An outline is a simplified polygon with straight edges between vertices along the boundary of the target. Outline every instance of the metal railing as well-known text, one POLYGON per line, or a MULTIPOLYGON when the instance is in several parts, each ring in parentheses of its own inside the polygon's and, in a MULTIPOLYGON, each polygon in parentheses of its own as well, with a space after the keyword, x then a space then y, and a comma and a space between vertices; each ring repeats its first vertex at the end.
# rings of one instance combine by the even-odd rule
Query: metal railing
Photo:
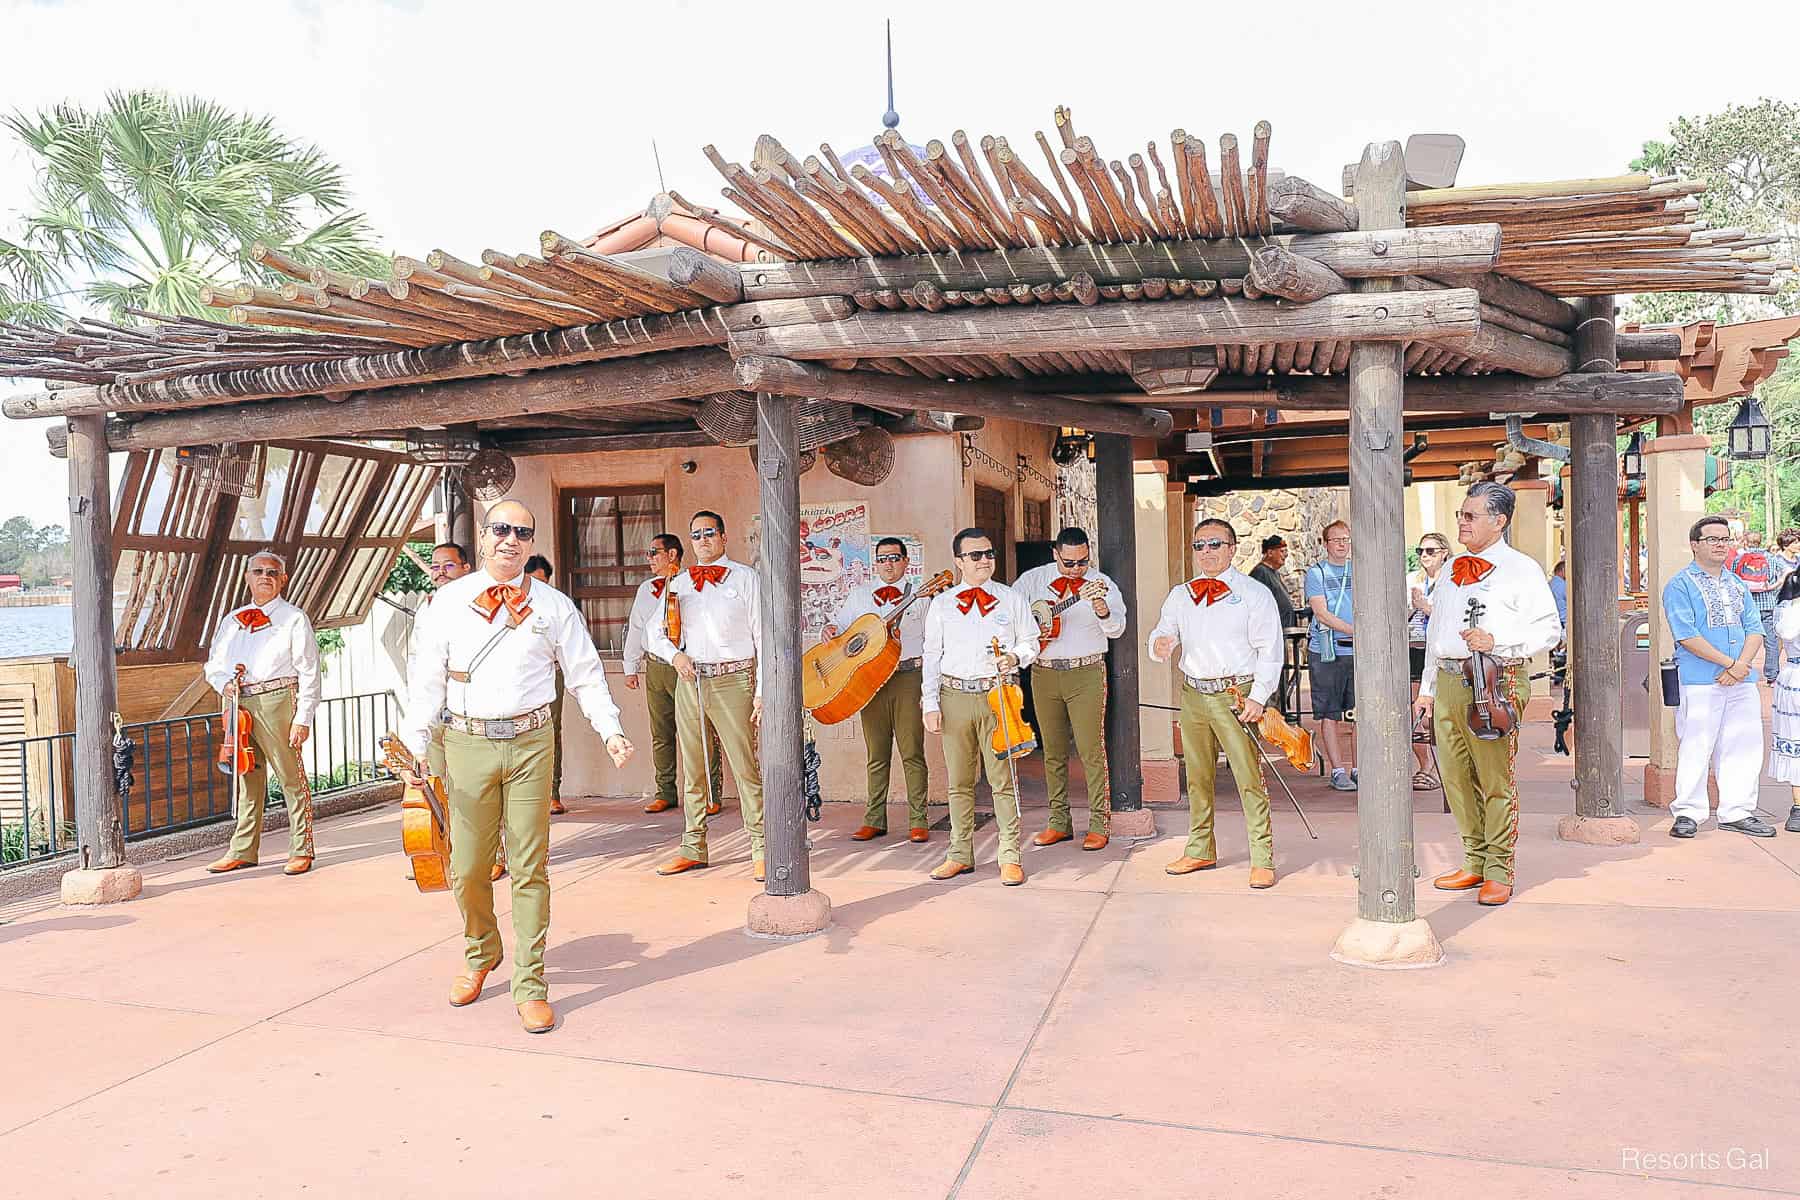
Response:
MULTIPOLYGON (((130 841, 231 819, 231 780, 216 764, 221 745, 220 714, 214 713, 126 725, 122 730, 134 747, 131 789, 123 808, 125 837, 130 841)), ((0 743, 0 870, 43 861, 74 850, 73 732, 0 743)), ((381 765, 379 736, 398 725, 402 705, 391 691, 328 699, 320 703, 301 759, 315 798, 391 777, 381 765)), ((269 779, 270 808, 285 802, 277 779, 269 779)))

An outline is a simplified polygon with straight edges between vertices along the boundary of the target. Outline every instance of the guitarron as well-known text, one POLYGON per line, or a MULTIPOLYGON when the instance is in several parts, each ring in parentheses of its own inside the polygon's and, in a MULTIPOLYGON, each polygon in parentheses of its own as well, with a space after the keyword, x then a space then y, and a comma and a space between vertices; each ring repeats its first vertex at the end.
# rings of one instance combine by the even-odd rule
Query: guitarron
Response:
POLYGON ((894 674, 902 650, 897 631, 901 616, 912 604, 940 593, 952 585, 955 577, 947 570, 934 575, 884 617, 871 613, 862 615, 836 638, 822 642, 805 653, 802 662, 803 705, 820 724, 836 724, 859 712, 894 674))
POLYGON ((424 791, 407 785, 402 802, 402 848, 411 863, 417 888, 422 893, 448 890, 450 874, 450 849, 447 804, 442 781, 420 764, 396 735, 390 732, 380 740, 385 765, 394 772, 408 771, 425 780, 424 791))

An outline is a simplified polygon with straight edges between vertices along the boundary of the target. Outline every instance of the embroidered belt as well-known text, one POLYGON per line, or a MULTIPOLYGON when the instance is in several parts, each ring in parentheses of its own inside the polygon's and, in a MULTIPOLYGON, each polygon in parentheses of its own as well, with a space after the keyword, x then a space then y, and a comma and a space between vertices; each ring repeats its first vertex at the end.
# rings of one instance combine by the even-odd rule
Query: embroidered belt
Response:
POLYGON ((253 683, 245 683, 240 690, 242 695, 251 696, 289 689, 297 689, 298 681, 297 676, 290 676, 253 683))
POLYGON ((1032 665, 1033 669, 1040 668, 1052 670, 1071 670, 1093 665, 1104 661, 1106 655, 1102 652, 1089 655, 1063 659, 1037 659, 1032 665))
POLYGON ((547 703, 524 714, 504 719, 489 719, 473 718, 449 712, 445 720, 446 727, 455 731, 493 740, 508 740, 551 724, 551 705, 547 703))
POLYGON ((898 662, 895 669, 896 673, 922 670, 922 655, 913 658, 903 659, 898 662))
POLYGON ((1254 675, 1244 675, 1229 677, 1205 679, 1188 676, 1183 672, 1185 684, 1197 693, 1203 695, 1211 695, 1223 693, 1233 689, 1245 687, 1254 681, 1254 675))
MULTIPOLYGON (((1467 657, 1451 659, 1440 659, 1439 672, 1460 677, 1463 671, 1463 666, 1468 660, 1467 657)), ((1489 658, 1508 668, 1519 666, 1527 663, 1528 659, 1503 657, 1489 654, 1489 658)))
POLYGON ((709 678, 746 671, 754 665, 754 659, 746 659, 714 663, 693 663, 698 675, 709 678))
POLYGON ((950 691, 966 693, 986 693, 992 691, 996 686, 997 681, 995 677, 989 677, 978 679, 966 679, 945 675, 940 677, 941 689, 950 691))

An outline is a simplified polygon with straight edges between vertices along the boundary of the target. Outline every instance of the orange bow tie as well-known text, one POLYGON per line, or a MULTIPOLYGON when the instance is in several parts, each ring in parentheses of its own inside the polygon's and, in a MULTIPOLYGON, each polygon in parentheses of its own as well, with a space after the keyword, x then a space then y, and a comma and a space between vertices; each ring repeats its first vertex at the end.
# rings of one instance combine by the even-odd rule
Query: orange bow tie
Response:
POLYGON ((1060 595, 1065 597, 1078 591, 1083 586, 1082 581, 1064 576, 1056 576, 1050 582, 1050 587, 1060 595))
POLYGON ((259 608, 252 607, 241 611, 235 614, 235 618, 243 629, 250 632, 255 632, 269 626, 272 622, 268 616, 259 608))
POLYGON ((1209 606, 1230 595, 1231 589, 1227 583, 1215 578, 1191 580, 1187 586, 1193 603, 1197 605, 1203 602, 1209 606))
POLYGON ((502 608, 507 611, 509 624, 516 628, 530 612, 530 607, 525 601, 525 594, 518 588, 511 585, 497 584, 487 588, 472 601, 472 607, 491 623, 502 608))
POLYGON ((1454 584, 1460 587, 1478 584, 1494 569, 1494 564, 1482 558, 1471 555, 1463 555, 1455 559, 1452 564, 1452 579, 1454 584))
POLYGON ((653 596, 659 599, 661 598, 667 585, 667 578, 655 578, 650 581, 653 589, 653 596))
POLYGON ((717 565, 696 565, 688 570, 696 592, 702 591, 707 583, 720 584, 727 576, 727 568, 717 565))
POLYGON ((880 605, 892 604, 898 601, 903 594, 900 588, 892 586, 883 586, 876 589, 873 594, 874 601, 880 605))
POLYGON ((972 608, 978 608, 980 616, 985 616, 997 603, 997 598, 981 587, 972 587, 959 592, 956 597, 959 609, 962 614, 968 614, 972 608))

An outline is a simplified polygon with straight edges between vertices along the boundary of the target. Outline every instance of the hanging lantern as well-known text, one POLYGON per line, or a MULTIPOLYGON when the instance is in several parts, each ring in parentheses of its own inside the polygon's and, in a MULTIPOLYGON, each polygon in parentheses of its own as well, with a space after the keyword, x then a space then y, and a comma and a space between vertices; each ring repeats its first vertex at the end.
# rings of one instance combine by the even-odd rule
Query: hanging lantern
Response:
POLYGON ((1734 459, 1751 460, 1767 458, 1770 450, 1771 428, 1756 398, 1753 394, 1745 398, 1727 431, 1727 444, 1729 456, 1734 459))
POLYGON ((1642 480, 1645 475, 1643 460, 1643 439, 1641 431, 1634 431, 1621 455, 1621 468, 1624 479, 1633 482, 1642 480))

